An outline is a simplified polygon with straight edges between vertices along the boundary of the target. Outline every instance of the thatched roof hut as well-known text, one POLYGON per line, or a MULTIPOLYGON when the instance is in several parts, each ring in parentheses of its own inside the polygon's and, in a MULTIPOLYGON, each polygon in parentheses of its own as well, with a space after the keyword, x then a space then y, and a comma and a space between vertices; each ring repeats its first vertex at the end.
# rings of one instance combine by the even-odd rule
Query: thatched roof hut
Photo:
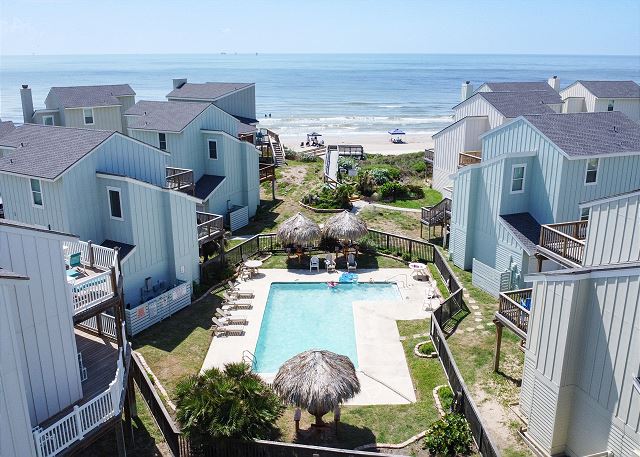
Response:
POLYGON ((279 370, 273 382, 273 387, 276 393, 288 404, 307 409, 309 413, 316 417, 316 425, 322 425, 322 416, 330 411, 334 410, 339 404, 353 397, 360 392, 360 384, 353 364, 348 357, 324 350, 310 350, 299 354, 286 361, 279 370))
POLYGON ((277 235, 284 244, 302 245, 321 239, 321 230, 317 223, 298 212, 298 213, 282 223, 278 229, 277 235))
POLYGON ((324 227, 324 236, 328 238, 343 240, 357 240, 368 234, 368 230, 366 225, 362 219, 353 213, 346 210, 333 216, 326 221, 324 227))

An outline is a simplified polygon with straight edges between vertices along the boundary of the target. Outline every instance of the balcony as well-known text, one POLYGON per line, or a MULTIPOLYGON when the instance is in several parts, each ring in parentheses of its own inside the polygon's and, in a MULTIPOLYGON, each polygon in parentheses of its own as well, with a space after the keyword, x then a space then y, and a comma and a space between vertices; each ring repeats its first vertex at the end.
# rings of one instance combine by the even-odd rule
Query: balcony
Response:
POLYGON ((194 193, 195 186, 193 170, 173 167, 166 167, 166 184, 167 188, 193 195, 194 193))
POLYGON ((458 168, 460 168, 469 165, 477 164, 481 162, 481 151, 465 151, 459 153, 458 168))
POLYGON ((275 180, 275 165, 273 164, 265 165, 260 163, 259 172, 259 182, 262 183, 267 181, 271 181, 275 180))
POLYGON ((522 289, 499 293, 499 308, 495 315, 496 319, 509 328, 523 340, 526 340, 531 305, 532 289, 522 289))
POLYGON ((577 267, 581 265, 584 257, 585 243, 588 221, 575 221, 563 223, 550 224, 542 225, 540 233, 539 250, 542 254, 568 267, 577 267))
POLYGON ((210 213, 196 211, 197 221, 197 232, 199 247, 206 243, 221 237, 224 235, 224 221, 222 216, 210 213))
POLYGON ((424 158, 425 162, 432 164, 434 163, 435 153, 434 149, 425 149, 424 154, 424 158))
POLYGON ((120 275, 118 257, 118 252, 113 249, 83 241, 64 242, 63 249, 66 262, 70 265, 72 256, 80 254, 80 265, 67 269, 67 281, 72 293, 74 323, 80 322, 108 308, 113 306, 119 295, 119 287, 120 275))

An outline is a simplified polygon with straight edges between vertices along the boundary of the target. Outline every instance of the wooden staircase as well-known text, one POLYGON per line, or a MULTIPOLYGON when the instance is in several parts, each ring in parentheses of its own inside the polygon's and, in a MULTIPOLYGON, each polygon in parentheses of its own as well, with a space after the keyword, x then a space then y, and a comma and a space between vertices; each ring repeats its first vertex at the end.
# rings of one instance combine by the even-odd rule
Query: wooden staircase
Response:
POLYGON ((451 199, 445 197, 437 204, 431 207, 421 207, 421 236, 422 234, 422 228, 426 226, 428 233, 428 238, 431 238, 431 227, 441 226, 443 229, 449 226, 451 217, 451 199))
POLYGON ((274 162, 276 166, 280 166, 285 163, 285 159, 284 152, 280 143, 278 142, 272 142, 272 148, 274 160, 274 162))

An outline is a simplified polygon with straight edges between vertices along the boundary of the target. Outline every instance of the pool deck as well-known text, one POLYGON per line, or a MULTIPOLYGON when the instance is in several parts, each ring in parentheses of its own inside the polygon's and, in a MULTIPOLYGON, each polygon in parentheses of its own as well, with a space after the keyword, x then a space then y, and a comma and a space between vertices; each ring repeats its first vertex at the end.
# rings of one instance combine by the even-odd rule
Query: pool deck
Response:
MULTIPOLYGON (((357 270, 360 282, 381 282, 389 280, 397 283, 402 299, 398 301, 377 302, 372 300, 364 300, 353 302, 355 332, 358 355, 358 375, 361 385, 361 392, 347 405, 405 404, 416 401, 415 392, 395 321, 427 318, 431 314, 424 310, 426 289, 430 281, 435 287, 435 282, 429 277, 429 281, 413 277, 409 268, 399 269, 357 270)), ((225 363, 241 361, 245 351, 255 352, 263 316, 271 284, 275 282, 319 282, 336 281, 341 273, 311 272, 305 270, 263 269, 254 278, 243 283, 241 288, 254 290, 253 309, 241 310, 237 314, 245 314, 249 321, 244 336, 214 337, 203 364, 202 370, 214 367, 222 367, 225 363)), ((260 374, 266 382, 271 382, 276 374, 260 374)), ((432 305, 437 307, 439 300, 433 299, 432 305)))

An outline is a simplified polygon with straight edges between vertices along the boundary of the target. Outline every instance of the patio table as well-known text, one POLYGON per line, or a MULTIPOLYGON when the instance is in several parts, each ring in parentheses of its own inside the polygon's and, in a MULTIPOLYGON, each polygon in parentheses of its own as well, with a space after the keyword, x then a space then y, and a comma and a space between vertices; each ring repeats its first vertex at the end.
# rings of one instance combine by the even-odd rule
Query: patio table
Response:
POLYGON ((410 264, 409 262, 409 267, 412 271, 414 275, 424 276, 428 276, 427 271, 427 265, 422 263, 415 262, 411 262, 410 264))
POLYGON ((252 273, 253 274, 258 272, 259 267, 261 267, 263 263, 262 261, 258 260, 248 260, 244 262, 245 267, 247 267, 252 273))

